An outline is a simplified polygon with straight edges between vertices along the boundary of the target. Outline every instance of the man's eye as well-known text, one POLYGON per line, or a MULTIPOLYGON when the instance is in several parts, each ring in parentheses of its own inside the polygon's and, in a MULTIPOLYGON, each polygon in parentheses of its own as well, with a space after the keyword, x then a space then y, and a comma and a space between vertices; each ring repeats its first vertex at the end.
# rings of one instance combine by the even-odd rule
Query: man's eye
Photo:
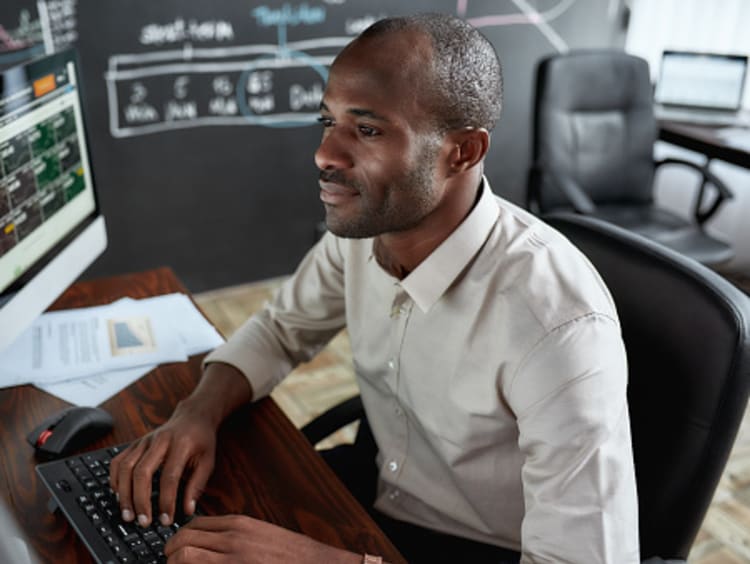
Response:
POLYGON ((321 124, 324 128, 330 127, 333 125, 333 121, 330 117, 321 116, 317 118, 317 122, 321 124))
POLYGON ((358 128, 361 134, 367 137, 370 137, 375 136, 379 134, 379 131, 375 128, 369 126, 363 125, 359 125, 358 128))

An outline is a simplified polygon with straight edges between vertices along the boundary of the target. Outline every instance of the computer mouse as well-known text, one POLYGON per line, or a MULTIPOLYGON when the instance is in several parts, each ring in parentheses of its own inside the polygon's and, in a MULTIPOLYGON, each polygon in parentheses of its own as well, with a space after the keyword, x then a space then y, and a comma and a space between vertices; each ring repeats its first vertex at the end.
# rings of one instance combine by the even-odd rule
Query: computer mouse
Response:
POLYGON ((70 407, 53 414, 40 423, 27 437, 27 441, 35 448, 37 453, 47 457, 64 455, 82 447, 109 432, 113 427, 113 418, 108 412, 100 408, 92 407, 70 407))

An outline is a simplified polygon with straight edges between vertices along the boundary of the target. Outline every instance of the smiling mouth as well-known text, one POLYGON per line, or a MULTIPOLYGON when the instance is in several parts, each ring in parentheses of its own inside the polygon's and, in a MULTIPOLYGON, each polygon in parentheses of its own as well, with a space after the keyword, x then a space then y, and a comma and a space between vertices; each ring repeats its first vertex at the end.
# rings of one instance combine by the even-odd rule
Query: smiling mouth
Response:
POLYGON ((320 198, 325 204, 336 205, 344 203, 354 198, 359 196, 359 191, 349 186, 320 180, 319 184, 320 186, 320 198))

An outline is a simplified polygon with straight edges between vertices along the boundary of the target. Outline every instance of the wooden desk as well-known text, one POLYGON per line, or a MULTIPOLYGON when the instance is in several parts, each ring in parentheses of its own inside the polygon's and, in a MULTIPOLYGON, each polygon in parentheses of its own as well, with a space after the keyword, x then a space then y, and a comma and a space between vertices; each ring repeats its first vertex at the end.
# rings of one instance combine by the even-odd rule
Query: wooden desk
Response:
MULTIPOLYGON (((220 429, 216 469, 199 504, 205 514, 244 513, 308 535, 320 541, 356 552, 382 555, 389 562, 404 562, 403 558, 300 433, 270 398, 241 409, 230 417, 220 429)), ((49 513, 46 507, 49 495, 36 476, 33 450, 24 438, 43 417, 67 406, 66 402, 27 385, 0 390, 0 492, 36 551, 44 562, 86 563, 93 560, 62 515, 49 513)), ((168 418, 176 404, 190 393, 199 379, 201 357, 192 357, 188 362, 162 365, 103 404, 115 419, 115 430, 105 438, 91 445, 89 449, 129 442, 161 424, 168 418)), ((124 296, 139 298, 179 291, 188 293, 170 269, 164 268, 146 272, 75 284, 51 307, 58 309, 103 304, 124 296)))
POLYGON ((731 143, 718 134, 720 128, 701 125, 695 125, 666 121, 659 121, 659 139, 704 154, 710 159, 717 159, 750 169, 750 153, 747 149, 731 143))

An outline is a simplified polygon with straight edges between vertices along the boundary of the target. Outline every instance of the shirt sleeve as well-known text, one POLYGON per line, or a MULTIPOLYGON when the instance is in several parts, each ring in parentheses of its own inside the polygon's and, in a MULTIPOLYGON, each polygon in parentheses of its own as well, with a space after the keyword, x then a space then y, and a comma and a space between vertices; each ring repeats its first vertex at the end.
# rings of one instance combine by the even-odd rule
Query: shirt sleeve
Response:
POLYGON ((522 470, 525 510, 521 534, 523 563, 572 563, 589 562, 622 564, 639 562, 637 499, 626 392, 627 384, 627 363, 618 323, 605 315, 590 314, 555 329, 536 345, 517 373, 509 399, 518 419, 519 443, 524 459, 522 470))
POLYGON ((321 240, 305 257, 294 274, 281 287, 273 299, 259 312, 242 325, 227 342, 219 347, 206 357, 204 363, 221 362, 234 366, 246 376, 252 388, 254 401, 264 397, 298 364, 312 358, 334 336, 345 326, 344 273, 344 262, 339 239, 327 232, 321 240))

